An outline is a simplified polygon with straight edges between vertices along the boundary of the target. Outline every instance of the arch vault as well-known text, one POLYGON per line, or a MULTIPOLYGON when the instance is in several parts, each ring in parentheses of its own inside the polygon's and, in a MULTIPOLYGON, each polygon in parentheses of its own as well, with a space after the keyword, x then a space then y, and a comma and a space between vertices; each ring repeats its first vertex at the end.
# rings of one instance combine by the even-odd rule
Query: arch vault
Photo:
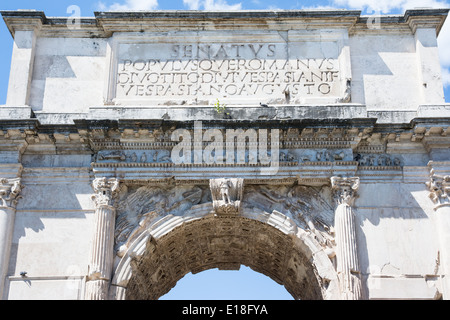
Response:
POLYGON ((302 229, 289 217, 276 211, 271 213, 243 208, 239 215, 219 215, 214 212, 212 202, 191 207, 183 216, 170 215, 163 217, 145 229, 131 244, 115 268, 110 290, 110 299, 157 299, 174 287, 178 280, 189 272, 196 273, 213 268, 228 270, 238 270, 241 264, 265 275, 280 284, 284 285, 288 292, 296 299, 339 299, 339 289, 337 275, 332 263, 323 248, 311 233, 302 229))

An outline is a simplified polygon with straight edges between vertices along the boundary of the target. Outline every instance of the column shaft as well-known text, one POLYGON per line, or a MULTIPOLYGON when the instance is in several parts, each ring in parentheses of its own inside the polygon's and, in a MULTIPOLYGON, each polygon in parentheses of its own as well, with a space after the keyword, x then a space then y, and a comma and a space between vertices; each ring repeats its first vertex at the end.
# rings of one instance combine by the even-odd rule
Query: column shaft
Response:
POLYGON ((5 282, 9 265, 11 245, 14 228, 14 224, 16 209, 16 205, 21 191, 23 187, 20 182, 20 178, 10 179, 0 178, 0 278, 0 299, 3 298, 5 282))
POLYGON ((361 287, 360 272, 357 249, 357 244, 354 219, 355 221, 354 213, 350 205, 344 204, 339 204, 336 209, 335 214, 335 230, 337 265, 337 271, 340 278, 342 298, 346 300, 357 300, 361 298, 361 287))
POLYGON ((426 184, 430 192, 429 197, 433 201, 436 220, 436 227, 439 240, 440 273, 442 277, 442 293, 443 299, 448 300, 450 299, 450 175, 448 175, 448 163, 441 163, 442 167, 438 163, 430 162, 430 179, 426 184), (444 169, 442 173, 436 171, 441 171, 444 169))
POLYGON ((441 273, 443 276, 442 286, 442 291, 443 299, 450 300, 450 203, 449 205, 437 207, 435 210, 438 233, 440 245, 440 259, 441 273))
POLYGON ((0 285, 0 300, 3 296, 6 276, 7 276, 8 269, 10 257, 11 244, 12 240, 14 222, 15 218, 15 208, 9 207, 0 207, 0 274, 1 278, 0 285))
POLYGON ((96 205, 95 216, 93 241, 91 251, 89 265, 89 271, 86 284, 85 299, 90 300, 106 300, 108 297, 109 286, 112 272, 114 257, 114 236, 116 212, 115 208, 111 205, 118 186, 118 182, 115 178, 107 180, 103 178, 94 180, 93 184, 95 193, 93 197, 96 205))
POLYGON ((95 235, 90 258, 89 276, 93 279, 109 279, 112 271, 113 250, 114 242, 115 208, 108 206, 101 206, 96 209, 95 218, 95 228, 94 226, 96 237, 95 235))
POLYGON ((355 220, 355 216, 352 205, 356 196, 356 192, 359 187, 359 178, 350 178, 332 177, 331 181, 337 206, 335 210, 334 227, 335 231, 336 251, 336 267, 340 284, 341 296, 342 300, 357 300, 362 299, 361 279, 358 255, 355 220))

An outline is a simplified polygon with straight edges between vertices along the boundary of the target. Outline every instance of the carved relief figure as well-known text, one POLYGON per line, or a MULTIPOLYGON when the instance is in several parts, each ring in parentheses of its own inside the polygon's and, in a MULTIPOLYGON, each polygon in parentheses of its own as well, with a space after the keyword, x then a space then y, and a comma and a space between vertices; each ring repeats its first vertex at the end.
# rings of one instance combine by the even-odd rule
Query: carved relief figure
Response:
POLYGON ((99 151, 97 155, 97 160, 100 161, 104 160, 108 160, 125 161, 126 159, 126 154, 122 151, 99 151))
POLYGON ((220 192, 222 196, 222 201, 224 201, 226 203, 231 203, 231 202, 229 194, 230 183, 228 180, 224 180, 220 182, 220 192))
POLYGON ((250 208, 255 208, 263 210, 267 212, 279 211, 293 219, 299 227, 311 232, 318 241, 325 247, 332 246, 332 229, 334 212, 330 204, 326 202, 320 192, 328 193, 326 189, 322 190, 317 190, 313 187, 301 186, 266 186, 262 185, 256 186, 251 185, 246 188, 244 197, 245 201, 243 205, 250 208))
POLYGON ((391 156, 386 154, 377 155, 369 154, 365 154, 357 153, 354 157, 354 161, 358 162, 359 166, 377 166, 382 167, 401 166, 402 162, 400 158, 391 156))
POLYGON ((242 198, 243 190, 243 179, 236 179, 210 179, 210 185, 211 195, 213 202, 213 207, 217 214, 236 214, 239 212, 242 198))
POLYGON ((120 256, 126 249, 128 244, 132 242, 140 233, 151 225, 156 220, 166 215, 182 215, 194 205, 200 203, 203 197, 203 190, 196 186, 159 187, 157 186, 142 186, 134 190, 128 190, 118 202, 115 235, 115 246, 120 256))

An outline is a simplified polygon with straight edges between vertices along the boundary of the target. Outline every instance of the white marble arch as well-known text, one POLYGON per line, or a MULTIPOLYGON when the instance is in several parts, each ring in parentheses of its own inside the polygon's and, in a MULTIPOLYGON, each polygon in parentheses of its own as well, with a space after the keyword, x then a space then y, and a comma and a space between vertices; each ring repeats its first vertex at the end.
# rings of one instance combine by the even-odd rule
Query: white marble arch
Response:
MULTIPOLYGON (((320 245, 311 232, 298 227, 294 220, 279 212, 275 211, 271 213, 249 208, 242 208, 241 213, 236 218, 245 218, 261 222, 277 229, 285 236, 293 239, 295 249, 301 250, 303 254, 307 255, 308 260, 313 266, 322 294, 323 300, 335 300, 340 299, 340 295, 337 274, 332 262, 325 251, 324 247, 320 245)), ((110 288, 110 300, 126 300, 127 287, 133 272, 131 265, 133 258, 141 256, 146 253, 146 246, 149 240, 153 238, 157 243, 160 238, 182 225, 191 222, 199 221, 215 215, 211 202, 194 206, 182 216, 168 215, 163 217, 144 230, 129 247, 116 266, 113 275, 110 288)))

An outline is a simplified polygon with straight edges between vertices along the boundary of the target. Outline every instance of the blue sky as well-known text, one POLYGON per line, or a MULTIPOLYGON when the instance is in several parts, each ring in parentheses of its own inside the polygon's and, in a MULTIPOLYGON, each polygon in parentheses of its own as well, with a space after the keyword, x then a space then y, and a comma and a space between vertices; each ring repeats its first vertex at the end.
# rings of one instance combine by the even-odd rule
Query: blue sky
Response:
MULTIPOLYGON (((402 14, 405 9, 420 7, 450 8, 450 0, 323 0, 319 1, 303 0, 279 0, 275 1, 271 0, 84 0, 80 1, 68 0, 53 1, 43 0, 38 1, 24 0, 16 0, 12 1, 0 0, 0 10, 34 9, 44 11, 47 16, 70 17, 73 13, 67 9, 73 5, 79 6, 81 16, 93 16, 94 11, 115 10, 231 10, 295 9, 336 8, 363 10, 363 14, 402 14)), ((194 275, 189 274, 179 281, 176 287, 162 298, 167 299, 293 299, 284 288, 265 276, 252 271, 246 267, 241 267, 241 271, 219 271, 215 269, 207 271, 194 275)), ((5 104, 8 82, 13 40, 3 22, 0 22, 0 105, 5 104)), ((445 91, 446 101, 450 103, 450 17, 441 32, 439 39, 440 54, 445 91)))

